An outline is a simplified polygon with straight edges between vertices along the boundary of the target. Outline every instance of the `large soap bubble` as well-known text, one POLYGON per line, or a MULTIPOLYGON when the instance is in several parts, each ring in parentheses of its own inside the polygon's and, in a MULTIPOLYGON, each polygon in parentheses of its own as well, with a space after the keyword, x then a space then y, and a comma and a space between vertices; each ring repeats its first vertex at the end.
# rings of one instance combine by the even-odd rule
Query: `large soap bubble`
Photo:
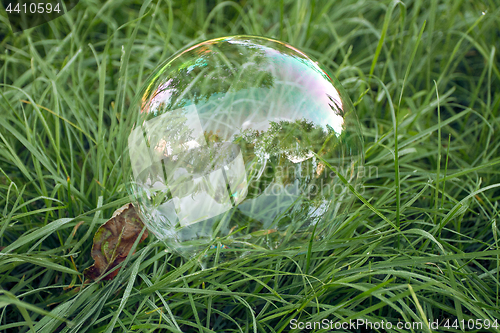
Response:
POLYGON ((206 41, 180 52, 158 67, 140 92, 140 105, 131 109, 138 117, 128 139, 131 173, 130 192, 149 230, 171 249, 187 257, 197 255, 201 258, 230 259, 255 250, 260 251, 282 248, 297 248, 313 240, 320 240, 330 235, 344 218, 353 200, 353 196, 347 185, 325 162, 329 164, 354 187, 360 185, 358 172, 363 162, 363 146, 358 120, 351 102, 338 81, 328 75, 306 55, 288 44, 261 37, 237 36, 206 41))

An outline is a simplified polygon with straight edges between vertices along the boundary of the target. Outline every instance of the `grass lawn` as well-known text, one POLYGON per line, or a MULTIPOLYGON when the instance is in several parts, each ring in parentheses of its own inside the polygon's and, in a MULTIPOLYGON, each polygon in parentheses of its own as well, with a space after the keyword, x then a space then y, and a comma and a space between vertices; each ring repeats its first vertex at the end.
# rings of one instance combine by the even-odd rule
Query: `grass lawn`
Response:
POLYGON ((9 32, 4 14, 0 18, 0 182, 0 332, 289 332, 317 323, 311 331, 435 332, 462 331, 500 332, 500 245, 499 241, 500 155, 500 10, 497 1, 430 0, 388 1, 320 0, 242 1, 196 0, 185 1, 83 0, 68 14, 39 27, 15 34, 9 32), (198 265, 169 252, 151 235, 125 261, 115 279, 84 284, 82 271, 93 263, 90 253, 94 233, 128 198, 121 166, 121 131, 127 124, 127 113, 135 93, 156 66, 182 47, 210 38, 239 34, 258 35, 284 40, 313 57, 339 78, 356 106, 365 141, 366 171, 361 196, 328 241, 312 245, 310 252, 288 251, 253 255, 204 270, 198 265), (372 324, 346 327, 350 321, 365 320, 372 324))

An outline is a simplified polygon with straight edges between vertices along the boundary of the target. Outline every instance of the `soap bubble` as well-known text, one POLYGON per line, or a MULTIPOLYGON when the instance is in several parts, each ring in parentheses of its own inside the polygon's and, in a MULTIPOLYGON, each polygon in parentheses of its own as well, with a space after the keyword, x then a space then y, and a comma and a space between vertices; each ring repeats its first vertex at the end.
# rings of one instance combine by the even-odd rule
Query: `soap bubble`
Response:
POLYGON ((138 116, 128 138, 131 181, 129 191, 148 229, 173 250, 187 257, 197 255, 208 260, 227 260, 254 251, 299 248, 311 240, 318 241, 330 236, 344 219, 353 200, 352 193, 339 174, 355 188, 360 185, 359 168, 363 168, 363 144, 358 120, 353 105, 338 80, 330 76, 305 54, 288 44, 261 37, 236 36, 206 41, 179 52, 157 68, 140 91, 140 101, 132 106, 132 116, 138 116))

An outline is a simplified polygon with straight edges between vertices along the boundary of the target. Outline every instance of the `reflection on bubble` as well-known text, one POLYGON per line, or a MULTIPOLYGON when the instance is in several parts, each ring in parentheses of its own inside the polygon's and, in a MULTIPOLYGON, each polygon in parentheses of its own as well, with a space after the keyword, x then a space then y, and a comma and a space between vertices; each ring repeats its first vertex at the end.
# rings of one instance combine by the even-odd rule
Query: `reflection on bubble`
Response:
POLYGON ((141 105, 134 110, 137 116, 135 126, 128 137, 128 155, 130 159, 131 195, 137 203, 149 229, 170 248, 188 256, 204 251, 223 251, 229 259, 255 249, 261 250, 300 245, 309 240, 313 233, 318 240, 331 234, 350 206, 353 198, 347 187, 323 161, 333 166, 355 187, 361 179, 355 169, 363 166, 363 147, 358 121, 351 102, 336 79, 330 77, 314 62, 301 52, 287 44, 264 38, 237 36, 206 41, 177 54, 160 66, 148 80, 141 92, 141 105))

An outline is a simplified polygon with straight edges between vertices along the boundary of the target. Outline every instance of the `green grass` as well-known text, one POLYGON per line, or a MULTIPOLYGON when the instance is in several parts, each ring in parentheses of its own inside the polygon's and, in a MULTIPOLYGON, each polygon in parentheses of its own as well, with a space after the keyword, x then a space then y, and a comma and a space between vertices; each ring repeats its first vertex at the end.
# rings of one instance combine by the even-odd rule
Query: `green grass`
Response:
POLYGON ((479 320, 500 318, 500 246, 499 242, 500 154, 500 90, 499 51, 500 11, 495 1, 323 1, 153 1, 118 0, 105 2, 85 0, 65 16, 15 36, 6 29, 4 16, 0 25, 0 83, 0 262, 0 331, 49 332, 169 331, 174 332, 288 332, 290 320, 306 321, 365 319, 375 322, 392 321, 396 333, 396 321, 479 320), (366 166, 375 172, 365 176, 364 186, 348 218, 325 243, 315 244, 306 253, 282 252, 250 256, 203 271, 196 263, 164 251, 164 246, 151 237, 123 265, 115 280, 82 285, 82 271, 92 263, 90 252, 94 232, 115 210, 127 202, 120 157, 125 129, 128 125, 127 111, 135 92, 155 66, 184 46, 206 39, 235 34, 261 35, 281 39, 311 55, 337 75, 355 103, 365 138, 366 166))

